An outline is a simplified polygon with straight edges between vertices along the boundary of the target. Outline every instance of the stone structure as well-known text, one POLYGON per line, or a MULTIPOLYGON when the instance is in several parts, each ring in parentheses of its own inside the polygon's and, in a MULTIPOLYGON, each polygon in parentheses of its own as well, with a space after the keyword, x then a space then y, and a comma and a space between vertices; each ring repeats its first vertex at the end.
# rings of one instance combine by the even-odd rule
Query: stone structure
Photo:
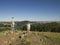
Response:
POLYGON ((27 23, 27 32, 30 32, 31 24, 29 23, 27 23))
POLYGON ((15 26, 14 17, 12 17, 12 18, 11 23, 11 27, 13 31, 15 26))

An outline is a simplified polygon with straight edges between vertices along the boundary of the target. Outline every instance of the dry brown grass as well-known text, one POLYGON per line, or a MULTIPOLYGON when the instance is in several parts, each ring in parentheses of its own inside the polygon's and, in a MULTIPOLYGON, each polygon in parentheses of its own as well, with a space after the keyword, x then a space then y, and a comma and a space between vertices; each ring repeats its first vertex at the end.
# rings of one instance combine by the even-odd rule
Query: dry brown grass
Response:
POLYGON ((23 31, 14 31, 14 33, 10 33, 13 31, 4 31, 6 32, 1 32, 0 35, 0 45, 60 45, 60 33, 56 33, 48 32, 31 32, 24 37, 24 39, 20 40, 22 39, 18 37, 22 34, 23 31))

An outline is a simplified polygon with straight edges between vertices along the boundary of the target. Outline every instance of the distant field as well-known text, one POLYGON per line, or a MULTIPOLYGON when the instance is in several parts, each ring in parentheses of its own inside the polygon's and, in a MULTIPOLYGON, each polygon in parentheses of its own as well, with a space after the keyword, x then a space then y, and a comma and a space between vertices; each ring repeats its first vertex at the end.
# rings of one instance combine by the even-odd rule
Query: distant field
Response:
POLYGON ((25 31, 14 31, 14 34, 13 31, 2 31, 4 32, 0 32, 0 45, 60 45, 60 33, 48 32, 36 32, 32 31, 25 36, 24 37, 21 41, 21 38, 19 36, 23 34, 21 33, 25 31))

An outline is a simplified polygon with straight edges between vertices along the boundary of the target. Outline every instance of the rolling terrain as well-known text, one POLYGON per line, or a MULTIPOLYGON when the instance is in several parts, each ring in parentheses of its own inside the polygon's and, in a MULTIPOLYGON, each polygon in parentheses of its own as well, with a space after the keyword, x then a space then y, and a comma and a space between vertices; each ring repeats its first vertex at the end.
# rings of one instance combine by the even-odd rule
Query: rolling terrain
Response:
POLYGON ((24 34, 22 33, 27 31, 20 31, 16 30, 14 31, 6 31, 0 32, 0 45, 60 45, 60 33, 50 32, 36 32, 32 31, 29 33, 28 33, 24 36, 23 37, 23 38, 20 36, 24 34))

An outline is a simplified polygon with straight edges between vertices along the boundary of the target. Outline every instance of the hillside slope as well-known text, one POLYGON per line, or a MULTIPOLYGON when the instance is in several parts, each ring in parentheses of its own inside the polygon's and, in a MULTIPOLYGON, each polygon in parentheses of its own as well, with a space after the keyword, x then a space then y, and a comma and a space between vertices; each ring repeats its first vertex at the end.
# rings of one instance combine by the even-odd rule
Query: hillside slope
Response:
POLYGON ((56 33, 46 32, 31 32, 31 33, 24 37, 23 41, 21 41, 21 43, 16 42, 19 44, 22 45, 60 45, 60 33, 56 33))
POLYGON ((47 32, 31 32, 26 35, 26 37, 25 35, 23 39, 21 39, 21 37, 19 36, 21 36, 23 31, 14 31, 14 33, 10 32, 12 31, 7 31, 9 33, 5 33, 7 32, 5 31, 6 32, 0 33, 0 45, 60 45, 60 33, 47 32))

